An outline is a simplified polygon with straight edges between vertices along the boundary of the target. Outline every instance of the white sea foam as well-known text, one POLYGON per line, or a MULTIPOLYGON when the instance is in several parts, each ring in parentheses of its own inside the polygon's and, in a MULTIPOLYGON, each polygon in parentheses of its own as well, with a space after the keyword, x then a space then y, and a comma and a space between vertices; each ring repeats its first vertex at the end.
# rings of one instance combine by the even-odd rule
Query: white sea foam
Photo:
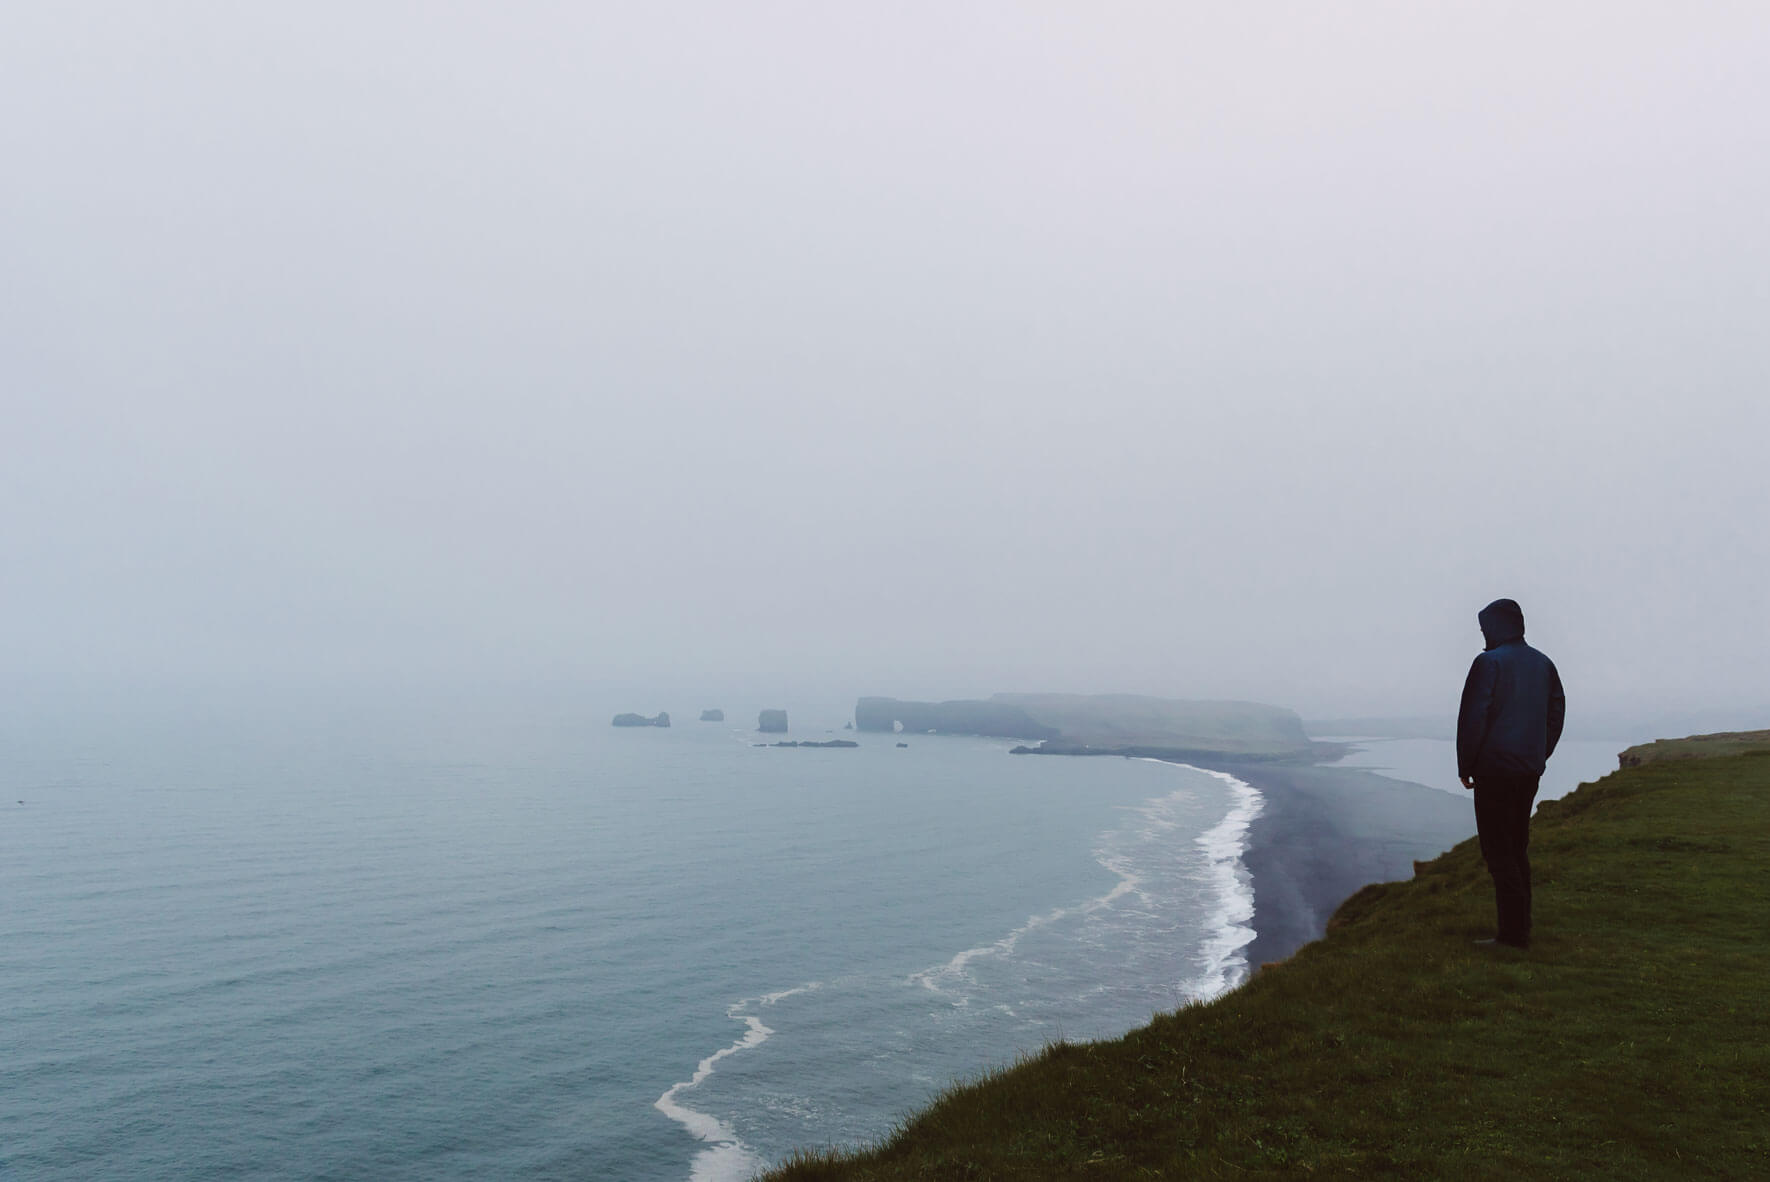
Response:
POLYGON ((701 1060, 690 1080, 676 1083, 654 1102, 654 1107, 682 1125, 693 1136, 710 1146, 698 1152, 692 1162, 690 1182, 739 1182, 752 1176, 767 1164, 739 1138, 734 1128, 727 1122, 682 1104, 678 1097, 700 1085, 713 1074, 718 1061, 761 1045, 775 1032, 747 1010, 756 1007, 773 1005, 784 999, 821 988, 821 981, 740 1001, 727 1008, 727 1017, 745 1023, 746 1033, 734 1043, 701 1060))
POLYGON ((1022 938, 1036 930, 1074 915, 1091 913, 1110 906, 1126 895, 1138 889, 1140 879, 1125 866, 1123 859, 1101 859, 1102 864, 1120 876, 1120 881, 1104 895, 1079 905, 1058 908, 1029 918, 1025 923, 994 942, 961 951, 944 964, 912 974, 907 981, 934 992, 953 995, 955 1007, 969 1005, 970 994, 963 989, 976 983, 967 968, 972 962, 982 957, 1003 958, 1011 956, 1022 938))
POLYGON ((1231 807, 1222 821, 1195 839, 1208 858, 1208 871, 1217 901, 1209 921, 1211 931, 1204 946, 1204 971, 1181 987, 1188 996, 1206 1001, 1241 983, 1249 968, 1244 949, 1257 935, 1250 924, 1255 912, 1251 878, 1243 862, 1250 824, 1262 813, 1264 799, 1257 789, 1227 773, 1198 768, 1192 768, 1230 785, 1233 798, 1231 807))
MULTIPOLYGON (((952 997, 954 1007, 966 1007, 980 987, 971 967, 981 959, 1011 958, 1024 937, 1037 930, 1071 918, 1086 919, 1107 911, 1153 919, 1165 904, 1145 891, 1145 875, 1136 862, 1147 856, 1143 848, 1183 825, 1183 808, 1192 798, 1192 792, 1182 789, 1127 808, 1142 821, 1133 831, 1138 843, 1124 844, 1122 831, 1108 832, 1094 851, 1096 862, 1119 878, 1109 892, 1085 902, 1033 916, 998 940, 963 950, 943 964, 912 974, 907 982, 952 997), (1124 912, 1124 900, 1136 894, 1147 911, 1124 912)), ((1262 811, 1264 799, 1256 789, 1231 775, 1170 761, 1148 760, 1171 767, 1181 767, 1219 780, 1231 788, 1231 806, 1221 821, 1194 840, 1206 860, 1202 875, 1211 902, 1201 954, 1202 972, 1176 985, 1181 1000, 1210 999, 1244 980, 1248 969, 1244 948, 1254 939, 1252 882, 1241 861, 1250 824, 1262 811)))
MULTIPOLYGON (((980 958, 1004 959, 1012 956, 1022 939, 1034 931, 1073 917, 1085 917, 1112 909, 1126 897, 1134 893, 1143 897, 1146 904, 1154 902, 1143 893, 1144 878, 1134 866, 1131 853, 1104 845, 1093 850, 1097 862, 1119 879, 1107 893, 1084 902, 1029 917, 1023 924, 996 941, 963 950, 943 964, 910 975, 909 983, 954 997, 953 1006, 967 1006, 978 983, 968 968, 980 958)), ((1173 828, 1179 823, 1166 814, 1173 804, 1190 796, 1184 790, 1131 807, 1146 823, 1138 835, 1147 838, 1173 828)))

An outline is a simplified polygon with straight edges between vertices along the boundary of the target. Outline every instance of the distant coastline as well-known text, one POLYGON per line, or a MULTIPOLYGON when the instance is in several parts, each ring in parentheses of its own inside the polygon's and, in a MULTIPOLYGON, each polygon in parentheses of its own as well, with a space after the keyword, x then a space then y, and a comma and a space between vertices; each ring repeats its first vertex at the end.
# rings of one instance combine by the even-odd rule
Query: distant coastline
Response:
POLYGON ((1110 754, 1157 758, 1315 759, 1321 755, 1293 710, 1246 701, 1168 699, 1141 695, 1010 694, 998 693, 989 698, 930 702, 862 696, 855 706, 855 725, 860 731, 964 734, 1037 741, 1038 746, 1017 749, 1017 753, 1088 755, 1110 754))

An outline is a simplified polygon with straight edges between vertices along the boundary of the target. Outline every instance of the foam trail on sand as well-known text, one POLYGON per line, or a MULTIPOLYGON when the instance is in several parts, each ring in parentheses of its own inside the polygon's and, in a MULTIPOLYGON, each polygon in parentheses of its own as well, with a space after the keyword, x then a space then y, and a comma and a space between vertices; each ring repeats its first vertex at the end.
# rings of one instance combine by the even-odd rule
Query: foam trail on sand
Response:
POLYGON ((1241 983, 1249 968, 1244 950, 1257 934, 1249 924, 1255 914, 1251 877, 1241 859, 1246 851, 1250 824, 1263 812, 1264 798, 1257 789, 1229 774, 1182 764, 1230 785, 1233 803, 1223 820, 1195 840, 1209 860, 1209 874, 1218 899, 1211 918, 1212 933, 1204 945, 1205 971, 1182 986, 1186 994, 1206 1001, 1241 983))
POLYGON ((692 1164, 691 1182, 743 1182, 768 1164, 739 1139, 731 1124, 680 1103, 678 1097, 710 1078, 718 1061, 761 1045, 775 1032, 753 1015, 743 1012, 755 1006, 768 1006, 786 998, 821 988, 821 981, 736 1002, 726 1010, 728 1018, 745 1023, 747 1032, 734 1043, 701 1060, 691 1079, 672 1085, 654 1103, 654 1107, 682 1125, 690 1134, 710 1146, 697 1153, 692 1164))

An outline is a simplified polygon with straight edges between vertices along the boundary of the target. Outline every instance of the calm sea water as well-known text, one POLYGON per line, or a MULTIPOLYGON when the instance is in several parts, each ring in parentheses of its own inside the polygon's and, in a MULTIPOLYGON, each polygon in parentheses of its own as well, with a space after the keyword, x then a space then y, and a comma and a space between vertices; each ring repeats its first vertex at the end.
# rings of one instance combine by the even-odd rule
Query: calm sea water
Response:
MULTIPOLYGON (((1057 1039, 1112 1035, 1240 978, 1249 898, 1236 858, 1258 794, 1212 774, 1144 761, 1011 758, 993 741, 861 735, 855 751, 754 748, 754 707, 725 701, 731 724, 692 722, 702 702, 665 702, 678 721, 670 730, 614 730, 607 716, 634 704, 263 707, 239 700, 197 709, 166 703, 9 711, 0 731, 0 1178, 738 1178, 797 1147, 874 1139, 943 1086, 1057 1039)), ((827 738, 847 704, 794 708, 795 738, 827 738)))
MULTIPOLYGON (((1455 742, 1446 740, 1407 739, 1403 740, 1348 737, 1338 740, 1356 744, 1338 766, 1365 768, 1383 775, 1466 797, 1468 793, 1458 781, 1455 742)), ((1595 781, 1618 769, 1618 754, 1629 745, 1644 739, 1561 740, 1540 781, 1538 801, 1557 799, 1576 789, 1581 783, 1595 781)))

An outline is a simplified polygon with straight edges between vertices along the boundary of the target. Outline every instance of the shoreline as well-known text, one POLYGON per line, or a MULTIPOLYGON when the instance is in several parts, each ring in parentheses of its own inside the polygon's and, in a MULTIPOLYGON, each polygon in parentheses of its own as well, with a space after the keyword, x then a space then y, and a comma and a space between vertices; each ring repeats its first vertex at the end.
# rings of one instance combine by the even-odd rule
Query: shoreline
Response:
POLYGON ((1342 902, 1368 884, 1412 878, 1414 862, 1432 859, 1476 832, 1471 801, 1364 769, 1218 759, 1185 761, 1195 767, 1230 774, 1260 792, 1265 806, 1250 824, 1241 860, 1251 878, 1254 906, 1250 925, 1256 935, 1244 948, 1250 976, 1266 963, 1280 961, 1325 933, 1327 922, 1342 902))
MULTIPOLYGON (((1554 892, 1553 918, 1527 952, 1473 946, 1472 938, 1491 928, 1493 899, 1477 842, 1466 840, 1420 869, 1414 880, 1360 891, 1340 908, 1328 938, 1207 1006, 1186 1007, 1112 1042, 1055 1045, 1014 1068, 953 1090, 903 1122, 888 1143, 852 1154, 820 1153, 766 1176, 778 1181, 976 1176, 1085 1176, 1105 1162, 1113 1175, 1290 1177, 1303 1172, 1410 1177, 1457 1175, 1475 1146, 1505 1176, 1752 1176, 1763 1160, 1762 1136, 1751 1121, 1770 1083, 1763 1032, 1747 1018, 1769 972, 1759 888, 1770 862, 1770 757, 1761 751, 1681 764, 1661 762, 1613 773, 1542 809, 1537 854, 1554 892), (1568 1047, 1599 1049, 1571 1074, 1568 1047), (1566 1097, 1567 1103, 1519 1106, 1519 1096, 1566 1097)), ((1338 799, 1359 786, 1312 768, 1280 776, 1307 799, 1338 799)))

